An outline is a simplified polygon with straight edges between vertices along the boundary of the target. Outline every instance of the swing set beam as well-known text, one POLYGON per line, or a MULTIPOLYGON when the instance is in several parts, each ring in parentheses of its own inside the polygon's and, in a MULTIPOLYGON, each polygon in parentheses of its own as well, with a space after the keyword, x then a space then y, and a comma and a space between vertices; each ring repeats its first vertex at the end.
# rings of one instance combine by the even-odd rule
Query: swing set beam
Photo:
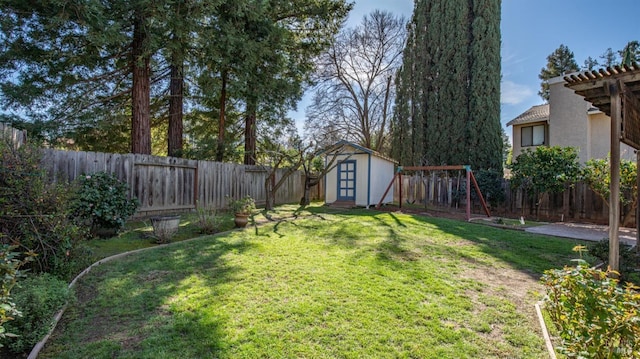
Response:
POLYGON ((448 165, 446 166, 405 166, 407 167, 398 166, 396 173, 375 208, 379 209, 384 199, 398 177, 400 185, 399 190, 399 207, 402 208, 402 173, 405 171, 427 171, 450 170, 466 170, 466 220, 470 222, 471 216, 471 184, 472 182, 480 201, 487 216, 491 217, 490 211, 480 190, 476 179, 469 165, 448 165))

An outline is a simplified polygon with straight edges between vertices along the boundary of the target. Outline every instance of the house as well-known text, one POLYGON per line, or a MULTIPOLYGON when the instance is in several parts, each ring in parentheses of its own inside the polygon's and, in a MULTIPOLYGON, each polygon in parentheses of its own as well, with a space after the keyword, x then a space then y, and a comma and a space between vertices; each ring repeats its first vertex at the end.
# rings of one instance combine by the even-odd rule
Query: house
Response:
MULTIPOLYGON (((514 159, 526 149, 534 149, 538 146, 544 145, 548 146, 577 147, 579 151, 579 161, 583 163, 590 159, 597 158, 607 158, 610 148, 610 119, 607 115, 591 105, 569 88, 565 87, 566 81, 561 76, 549 80, 550 90, 550 96, 548 104, 534 106, 507 123, 507 126, 512 126, 513 157, 514 159)), ((621 158, 635 161, 635 154, 633 148, 625 144, 621 144, 621 158)))
POLYGON ((372 150, 347 141, 340 141, 334 146, 332 151, 325 153, 325 165, 329 165, 334 161, 334 166, 325 176, 325 203, 330 204, 336 204, 367 207, 378 204, 384 195, 383 203, 389 203, 393 201, 393 187, 390 188, 386 195, 385 192, 394 177, 396 162, 372 150))

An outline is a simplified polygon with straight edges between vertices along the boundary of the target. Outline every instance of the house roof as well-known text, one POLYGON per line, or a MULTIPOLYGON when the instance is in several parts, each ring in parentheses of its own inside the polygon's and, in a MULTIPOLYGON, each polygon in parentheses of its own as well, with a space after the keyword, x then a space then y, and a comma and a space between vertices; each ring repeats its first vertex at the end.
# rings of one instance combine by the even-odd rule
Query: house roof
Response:
POLYGON ((507 123, 507 126, 518 125, 532 123, 537 122, 548 121, 549 117, 549 104, 544 104, 538 105, 532 107, 512 120, 507 123))
POLYGON ((341 140, 332 146, 330 150, 326 151, 328 153, 340 149, 344 146, 349 146, 353 148, 357 151, 372 155, 393 163, 397 164, 398 162, 373 150, 359 145, 345 140, 341 140))

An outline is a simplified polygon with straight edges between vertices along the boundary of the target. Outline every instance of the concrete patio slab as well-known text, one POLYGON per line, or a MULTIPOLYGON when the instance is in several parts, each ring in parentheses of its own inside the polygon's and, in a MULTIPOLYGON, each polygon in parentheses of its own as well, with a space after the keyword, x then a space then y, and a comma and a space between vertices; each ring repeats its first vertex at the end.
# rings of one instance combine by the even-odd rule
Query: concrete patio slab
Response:
MULTIPOLYGON (((532 233, 550 235, 560 237, 579 239, 590 241, 599 241, 608 238, 608 226, 589 224, 584 224, 560 222, 550 224, 526 228, 525 231, 532 233)), ((619 238, 621 243, 632 245, 632 246, 636 244, 636 230, 631 228, 620 228, 619 233, 619 238)))

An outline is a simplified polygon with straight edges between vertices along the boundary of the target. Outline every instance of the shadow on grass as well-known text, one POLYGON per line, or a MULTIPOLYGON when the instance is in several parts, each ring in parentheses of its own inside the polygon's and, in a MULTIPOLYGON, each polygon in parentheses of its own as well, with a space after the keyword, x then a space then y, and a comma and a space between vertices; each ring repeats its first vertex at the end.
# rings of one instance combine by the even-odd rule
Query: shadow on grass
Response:
MULTIPOLYGON (((362 209, 332 211, 350 221, 362 217, 372 217, 381 225, 387 228, 387 232, 378 234, 385 239, 378 242, 375 249, 379 259, 391 262, 395 261, 404 262, 424 258, 443 256, 471 263, 478 262, 478 251, 528 275, 537 280, 545 270, 572 264, 571 260, 576 258, 576 254, 572 251, 573 246, 586 243, 579 240, 553 237, 487 226, 449 219, 423 216, 415 214, 400 214, 362 209), (428 229, 418 245, 406 243, 405 237, 396 232, 410 227, 402 220, 405 215, 413 221, 433 228, 433 235, 442 238, 431 242, 428 229), (470 250, 461 239, 472 245, 475 250, 470 250)), ((333 231, 332 243, 352 247, 357 245, 356 241, 362 238, 362 234, 366 229, 357 230, 349 227, 333 231)), ((310 210, 317 214, 323 213, 327 207, 316 207, 310 210)))
POLYGON ((194 310, 199 306, 204 306, 224 294, 224 288, 235 279, 241 269, 230 265, 224 258, 225 254, 245 252, 254 245, 244 240, 222 241, 217 237, 201 239, 207 243, 184 242, 171 246, 140 253, 98 266, 79 282, 76 290, 78 301, 68 309, 45 349, 41 354, 40 358, 85 357, 101 352, 106 357, 131 357, 143 352, 145 357, 214 357, 221 348, 222 328, 227 320, 223 312, 216 316, 202 317, 202 311, 194 310), (162 353, 155 353, 156 348, 161 348, 162 353))

